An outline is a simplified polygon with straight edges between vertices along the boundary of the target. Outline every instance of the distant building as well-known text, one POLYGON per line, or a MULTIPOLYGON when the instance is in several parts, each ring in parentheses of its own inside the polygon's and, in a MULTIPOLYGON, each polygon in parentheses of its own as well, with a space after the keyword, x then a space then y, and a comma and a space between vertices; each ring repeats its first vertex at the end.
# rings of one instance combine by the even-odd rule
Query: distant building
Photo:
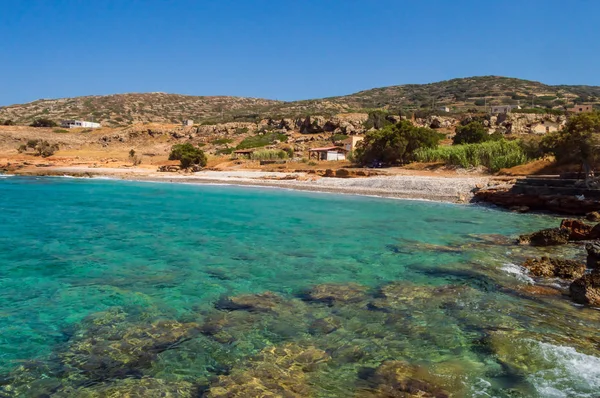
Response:
POLYGON ((520 109, 522 108, 518 105, 500 105, 496 106, 491 106, 491 113, 494 114, 503 114, 510 113, 512 110, 516 109, 520 109))
POLYGON ((439 111, 446 112, 446 113, 450 112, 450 107, 446 106, 443 106, 438 108, 439 111))
POLYGON ((355 150, 356 146, 360 141, 364 140, 364 136, 351 136, 343 141, 344 147, 348 152, 353 151, 355 150))
POLYGON ((543 120, 538 123, 534 125, 531 127, 531 131, 536 134, 543 134, 555 132, 559 131, 561 129, 561 125, 558 123, 546 120, 543 120))
POLYGON ((342 147, 331 146, 333 147, 325 147, 315 148, 309 149, 309 158, 311 158, 313 154, 317 160, 335 161, 342 160, 346 160, 346 153, 349 151, 342 147))
POLYGON ((572 108, 568 108, 567 111, 573 113, 577 113, 592 112, 593 108, 593 106, 591 105, 577 105, 572 108))
POLYGON ((194 121, 190 119, 186 120, 183 121, 183 126, 192 126, 194 125, 194 121))
POLYGON ((61 123, 61 127, 66 128, 100 128, 102 124, 93 122, 78 120, 63 120, 61 123))

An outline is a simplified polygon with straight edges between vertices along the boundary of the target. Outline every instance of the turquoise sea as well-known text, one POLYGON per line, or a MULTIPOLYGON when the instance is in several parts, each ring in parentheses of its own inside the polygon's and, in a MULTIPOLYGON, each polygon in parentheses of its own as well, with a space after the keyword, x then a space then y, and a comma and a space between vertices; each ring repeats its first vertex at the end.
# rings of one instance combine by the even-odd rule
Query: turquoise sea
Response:
MULTIPOLYGON (((530 294, 533 281, 518 266, 526 256, 544 254, 538 249, 516 246, 512 240, 519 234, 557 225, 558 219, 543 215, 521 215, 482 207, 245 187, 133 182, 93 179, 0 177, 0 396, 62 397, 67 396, 229 396, 351 397, 372 396, 535 397, 597 397, 600 390, 600 311, 573 305, 566 296, 530 294), (389 395, 409 389, 428 391, 430 395, 389 395)), ((580 259, 583 249, 574 247, 571 255, 580 259)))

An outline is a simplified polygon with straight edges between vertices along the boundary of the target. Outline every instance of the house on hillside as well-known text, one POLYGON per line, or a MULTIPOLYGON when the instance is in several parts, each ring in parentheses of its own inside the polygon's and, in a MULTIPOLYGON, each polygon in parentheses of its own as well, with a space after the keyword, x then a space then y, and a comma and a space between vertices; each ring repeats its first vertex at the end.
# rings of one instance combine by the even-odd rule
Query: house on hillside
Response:
POLYGON ((344 144, 344 148, 349 152, 355 150, 356 146, 360 141, 364 140, 364 136, 351 136, 348 138, 341 142, 344 144))
POLYGON ((499 105, 495 106, 491 106, 490 114, 506 114, 511 112, 512 110, 516 109, 520 109, 522 108, 518 105, 499 105))
POLYGON ((331 161, 346 160, 346 155, 349 151, 342 147, 332 146, 331 147, 327 147, 313 148, 309 149, 309 158, 315 157, 318 160, 331 161))
POLYGON ((183 121, 183 126, 192 126, 194 125, 194 121, 190 119, 186 120, 183 121))
POLYGON ((571 113, 577 113, 592 112, 593 110, 593 105, 576 105, 572 108, 568 108, 567 111, 571 113))
POLYGON ((450 111, 450 107, 447 106, 443 106, 438 108, 439 111, 449 113, 450 111))
POLYGON ((102 124, 93 122, 78 120, 63 120, 61 123, 61 127, 66 128, 100 128, 102 124))
POLYGON ((537 134, 543 134, 555 132, 559 131, 561 129, 561 125, 558 123, 547 120, 543 120, 532 126, 531 127, 531 132, 537 134))

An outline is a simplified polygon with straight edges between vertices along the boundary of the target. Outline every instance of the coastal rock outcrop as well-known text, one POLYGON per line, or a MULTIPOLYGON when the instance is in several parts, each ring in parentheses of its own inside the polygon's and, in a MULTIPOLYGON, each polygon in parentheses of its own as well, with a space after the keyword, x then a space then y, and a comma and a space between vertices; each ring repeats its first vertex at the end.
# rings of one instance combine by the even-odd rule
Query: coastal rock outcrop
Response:
POLYGON ((595 222, 600 222, 600 212, 596 211, 586 214, 586 218, 588 221, 595 222))
POLYGON ((594 306, 600 306, 600 268, 598 268, 571 283, 569 288, 572 300, 581 304, 588 304, 594 306))
POLYGON ((592 243, 586 244, 587 258, 587 268, 596 269, 600 269, 600 240, 592 243))
POLYGON ((553 277, 570 280, 580 278, 585 272, 585 265, 572 260, 568 260, 556 258, 543 257, 540 259, 529 259, 522 265, 529 270, 530 275, 541 277, 553 277))
POLYGON ((518 241, 519 244, 529 244, 533 246, 551 246, 560 245, 568 243, 570 235, 570 230, 563 228, 551 228, 538 231, 531 234, 527 234, 519 236, 518 241))
POLYGON ((573 240, 573 241, 590 239, 590 234, 593 227, 579 220, 571 219, 563 219, 560 225, 560 229, 567 229, 569 232, 569 240, 573 240))

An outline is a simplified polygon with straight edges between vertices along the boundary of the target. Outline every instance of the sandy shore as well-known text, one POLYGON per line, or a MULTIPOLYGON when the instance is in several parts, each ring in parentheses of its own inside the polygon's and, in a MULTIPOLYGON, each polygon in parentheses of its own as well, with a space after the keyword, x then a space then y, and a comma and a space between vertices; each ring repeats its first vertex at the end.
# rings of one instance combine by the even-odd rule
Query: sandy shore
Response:
POLYGON ((275 187, 308 191, 315 191, 412 199, 422 199, 457 203, 468 202, 472 197, 471 191, 477 186, 485 186, 489 181, 488 177, 479 177, 458 176, 448 177, 401 175, 377 176, 358 178, 343 178, 321 177, 306 173, 293 173, 250 171, 204 171, 188 174, 157 172, 142 168, 95 168, 71 166, 69 167, 52 167, 25 171, 18 174, 53 175, 83 175, 93 177, 105 177, 131 180, 182 183, 232 184, 237 185, 275 187))

